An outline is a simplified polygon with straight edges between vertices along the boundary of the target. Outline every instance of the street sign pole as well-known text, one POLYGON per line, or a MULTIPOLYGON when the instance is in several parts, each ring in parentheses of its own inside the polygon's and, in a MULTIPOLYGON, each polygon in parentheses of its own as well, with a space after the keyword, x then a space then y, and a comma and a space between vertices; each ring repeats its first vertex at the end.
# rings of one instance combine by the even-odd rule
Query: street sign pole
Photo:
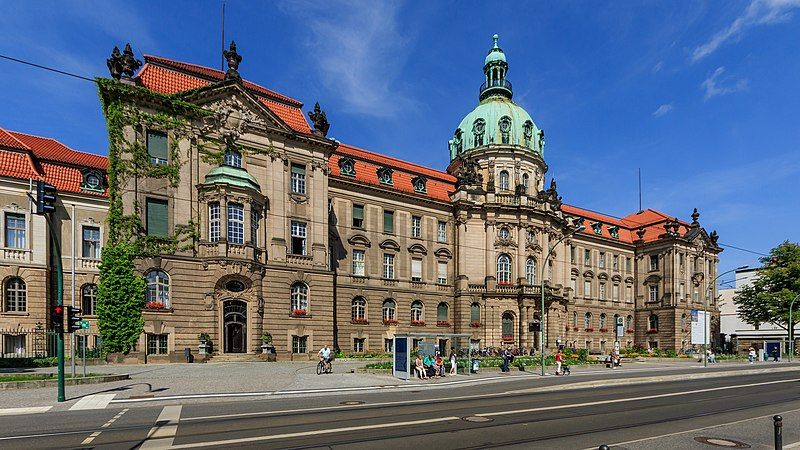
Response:
POLYGON ((82 359, 83 365, 83 376, 86 377, 86 353, 88 337, 88 330, 84 330, 83 349, 82 359))
MULTIPOLYGON (((55 232, 55 228, 49 215, 45 214, 45 218, 47 222, 51 241, 51 255, 55 258, 56 278, 57 285, 56 292, 56 304, 63 307, 63 275, 60 244, 55 232)), ((57 402, 65 402, 64 372, 65 368, 64 353, 64 343, 63 326, 61 332, 57 333, 57 351, 58 373, 58 385, 57 402)))

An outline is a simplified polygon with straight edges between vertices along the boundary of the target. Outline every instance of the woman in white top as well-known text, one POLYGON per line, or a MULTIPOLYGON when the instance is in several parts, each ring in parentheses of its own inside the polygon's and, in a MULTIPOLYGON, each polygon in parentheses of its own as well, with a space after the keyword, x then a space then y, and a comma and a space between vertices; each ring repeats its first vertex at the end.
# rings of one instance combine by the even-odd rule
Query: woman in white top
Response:
POLYGON ((456 375, 457 371, 457 359, 454 348, 451 348, 450 360, 451 366, 450 371, 450 375, 456 375))

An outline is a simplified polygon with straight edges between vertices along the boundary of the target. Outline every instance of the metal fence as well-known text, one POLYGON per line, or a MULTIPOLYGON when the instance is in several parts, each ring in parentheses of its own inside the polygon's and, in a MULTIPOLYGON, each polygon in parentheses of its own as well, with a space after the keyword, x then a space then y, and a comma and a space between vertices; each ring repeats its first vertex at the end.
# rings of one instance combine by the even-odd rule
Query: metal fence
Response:
MULTIPOLYGON (((48 358, 57 356, 57 333, 47 330, 38 328, 28 329, 15 328, 11 329, 0 329, 0 358, 48 358)), ((76 358, 96 358, 102 355, 102 346, 99 336, 82 331, 74 333, 76 358)), ((70 334, 64 333, 65 355, 69 358, 72 339, 70 334)))

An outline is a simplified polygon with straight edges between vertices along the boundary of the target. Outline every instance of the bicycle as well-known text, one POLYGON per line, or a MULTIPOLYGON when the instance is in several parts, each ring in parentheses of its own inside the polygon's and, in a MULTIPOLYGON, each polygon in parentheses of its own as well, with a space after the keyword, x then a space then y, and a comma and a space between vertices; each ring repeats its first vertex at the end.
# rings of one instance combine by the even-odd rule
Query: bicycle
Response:
POLYGON ((332 373, 332 365, 330 361, 326 363, 324 360, 320 360, 317 366, 316 372, 318 376, 324 373, 328 374, 332 373))

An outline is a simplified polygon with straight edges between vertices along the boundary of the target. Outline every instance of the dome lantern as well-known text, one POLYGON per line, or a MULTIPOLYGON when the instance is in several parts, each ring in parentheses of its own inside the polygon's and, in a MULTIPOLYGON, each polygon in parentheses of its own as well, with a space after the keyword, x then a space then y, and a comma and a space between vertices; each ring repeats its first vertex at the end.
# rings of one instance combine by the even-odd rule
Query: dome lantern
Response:
POLYGON ((512 85, 506 78, 508 70, 508 64, 504 52, 498 45, 499 36, 496 33, 493 37, 493 46, 488 53, 486 57, 483 69, 485 76, 485 80, 480 89, 479 99, 482 100, 492 95, 498 95, 511 99, 513 94, 512 85))

